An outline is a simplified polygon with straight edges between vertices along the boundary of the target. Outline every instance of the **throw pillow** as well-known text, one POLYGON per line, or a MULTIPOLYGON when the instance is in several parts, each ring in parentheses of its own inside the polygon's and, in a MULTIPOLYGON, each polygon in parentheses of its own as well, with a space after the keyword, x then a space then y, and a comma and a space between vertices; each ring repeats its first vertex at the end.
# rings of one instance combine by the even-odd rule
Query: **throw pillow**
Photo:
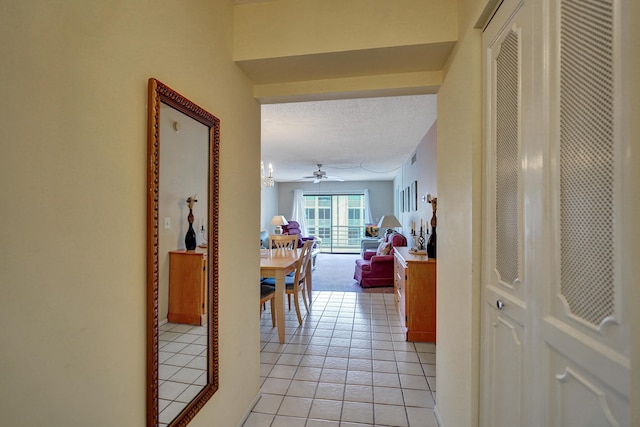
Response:
POLYGON ((386 242, 384 242, 380 244, 377 250, 376 255, 388 255, 390 252, 391 248, 391 244, 386 242))

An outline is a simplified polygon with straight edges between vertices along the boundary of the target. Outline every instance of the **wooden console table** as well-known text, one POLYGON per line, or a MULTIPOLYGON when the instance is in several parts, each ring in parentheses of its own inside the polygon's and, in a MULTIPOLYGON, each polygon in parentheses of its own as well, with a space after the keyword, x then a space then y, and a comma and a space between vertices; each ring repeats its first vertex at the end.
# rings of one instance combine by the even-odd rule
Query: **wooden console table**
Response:
POLYGON ((199 325, 205 324, 207 309, 206 305, 207 297, 207 249, 198 248, 193 251, 182 250, 169 252, 170 257, 169 280, 169 303, 168 318, 169 322, 199 325))
POLYGON ((394 298, 401 321, 405 327, 407 341, 413 341, 436 342, 436 259, 428 259, 426 255, 417 255, 410 252, 408 247, 394 247, 394 298))

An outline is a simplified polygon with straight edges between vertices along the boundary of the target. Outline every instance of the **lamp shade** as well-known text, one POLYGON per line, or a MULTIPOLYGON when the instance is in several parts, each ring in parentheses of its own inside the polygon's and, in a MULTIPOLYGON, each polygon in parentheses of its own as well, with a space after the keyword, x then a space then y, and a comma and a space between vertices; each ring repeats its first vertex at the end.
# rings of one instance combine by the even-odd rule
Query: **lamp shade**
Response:
POLYGON ((277 215, 273 217, 270 223, 272 225, 277 226, 288 225, 288 221, 286 219, 283 215, 277 215))
POLYGON ((277 215, 272 218, 270 224, 275 226, 273 231, 277 234, 281 234, 282 232, 282 226, 284 225, 288 225, 288 222, 284 216, 280 215, 277 215))
POLYGON ((394 215, 383 215, 378 224, 378 227, 381 229, 387 228, 402 227, 402 225, 394 215))

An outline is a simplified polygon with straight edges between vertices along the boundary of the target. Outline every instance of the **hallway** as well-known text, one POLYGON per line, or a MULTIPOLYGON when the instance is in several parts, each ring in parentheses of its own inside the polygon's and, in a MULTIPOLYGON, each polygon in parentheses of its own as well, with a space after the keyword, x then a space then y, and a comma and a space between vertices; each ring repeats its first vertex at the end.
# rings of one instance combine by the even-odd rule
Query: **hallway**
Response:
POLYGON ((286 310, 287 333, 284 344, 279 344, 276 329, 272 328, 269 303, 261 318, 261 395, 243 427, 365 427, 369 426, 428 427, 437 426, 433 408, 436 396, 435 385, 435 344, 405 342, 392 294, 314 291, 311 312, 304 318, 302 327, 298 325, 294 310, 286 310))

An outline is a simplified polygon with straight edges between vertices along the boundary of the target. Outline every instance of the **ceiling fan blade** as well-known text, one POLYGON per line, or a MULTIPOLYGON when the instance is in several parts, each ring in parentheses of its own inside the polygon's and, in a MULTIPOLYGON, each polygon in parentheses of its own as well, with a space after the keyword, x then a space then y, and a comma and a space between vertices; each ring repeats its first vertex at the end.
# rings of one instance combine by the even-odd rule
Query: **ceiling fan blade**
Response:
POLYGON ((319 183, 320 181, 320 179, 319 178, 315 178, 313 182, 315 184, 319 183))
POLYGON ((343 178, 336 176, 325 176, 325 179, 336 181, 343 182, 344 180, 343 178))

